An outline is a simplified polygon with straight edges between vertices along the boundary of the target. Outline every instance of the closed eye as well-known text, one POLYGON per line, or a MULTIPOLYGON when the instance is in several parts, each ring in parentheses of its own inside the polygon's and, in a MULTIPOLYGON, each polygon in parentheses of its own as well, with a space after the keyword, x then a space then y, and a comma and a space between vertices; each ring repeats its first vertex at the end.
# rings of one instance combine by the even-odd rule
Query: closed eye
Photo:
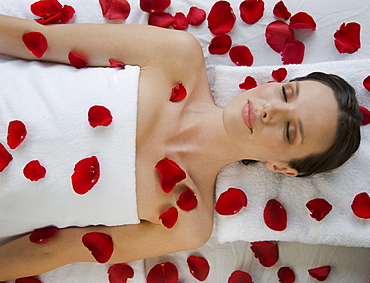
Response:
POLYGON ((288 121, 286 125, 286 131, 285 129, 286 132, 285 137, 286 135, 286 139, 288 142, 288 143, 292 142, 290 140, 290 131, 289 133, 290 124, 288 121))
POLYGON ((285 102, 288 102, 288 99, 286 93, 285 87, 283 85, 282 90, 282 95, 285 102))

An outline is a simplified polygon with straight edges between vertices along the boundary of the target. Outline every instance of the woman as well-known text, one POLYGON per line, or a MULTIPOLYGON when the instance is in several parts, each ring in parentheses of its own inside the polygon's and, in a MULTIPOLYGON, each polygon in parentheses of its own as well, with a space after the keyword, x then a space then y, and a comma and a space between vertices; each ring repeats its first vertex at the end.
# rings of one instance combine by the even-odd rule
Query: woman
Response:
POLYGON ((187 33, 146 26, 81 24, 69 25, 41 26, 34 22, 5 16, 0 16, 0 53, 31 60, 36 59, 21 41, 23 34, 33 31, 41 32, 48 40, 48 48, 41 60, 69 64, 68 55, 71 50, 86 58, 90 66, 108 66, 108 59, 112 58, 129 65, 141 66, 138 100, 136 148, 136 187, 140 224, 114 227, 93 227, 61 229, 51 242, 41 245, 36 245, 29 242, 27 235, 0 247, 0 281, 40 274, 72 262, 95 262, 90 252, 81 243, 82 236, 89 232, 104 232, 113 238, 114 251, 108 263, 126 262, 199 247, 207 241, 213 229, 214 184, 217 174, 227 164, 244 159, 263 161, 269 170, 293 176, 322 172, 338 167, 356 151, 360 139, 359 132, 360 116, 353 89, 338 77, 316 74, 287 83, 272 83, 244 92, 235 98, 223 109, 215 106, 209 86, 202 50, 196 40, 187 33), (158 218, 164 207, 175 205, 180 193, 186 186, 194 191, 198 200, 198 206, 190 212, 179 211, 178 221, 172 229, 165 228, 158 218), (176 185, 171 194, 161 193, 160 181, 155 167, 158 161, 166 157, 175 161, 186 173, 187 177, 176 185), (181 81, 187 91, 187 98, 175 103, 169 101, 169 93, 181 81))

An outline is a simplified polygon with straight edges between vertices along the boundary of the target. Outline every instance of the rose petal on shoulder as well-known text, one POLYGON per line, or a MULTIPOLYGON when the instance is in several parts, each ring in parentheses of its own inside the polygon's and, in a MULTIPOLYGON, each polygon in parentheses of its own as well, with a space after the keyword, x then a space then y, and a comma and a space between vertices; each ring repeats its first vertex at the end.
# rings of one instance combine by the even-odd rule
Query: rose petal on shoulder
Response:
POLYGON ((175 102, 183 99, 187 96, 187 92, 186 89, 180 81, 172 90, 171 95, 169 100, 172 102, 175 102))
POLYGON ((127 279, 135 277, 134 276, 134 271, 131 266, 125 263, 118 263, 120 264, 115 264, 109 267, 108 271, 107 272, 109 275, 109 282, 112 283, 125 283, 127 279))
POLYGON ((186 174, 176 162, 167 158, 164 158, 157 163, 155 167, 158 171, 160 176, 160 181, 162 190, 167 193, 171 192, 176 184, 186 178, 186 174))
POLYGON ((261 241, 257 242, 252 242, 251 245, 251 250, 253 251, 254 255, 264 267, 270 267, 272 266, 278 261, 279 257, 279 253, 278 244, 270 241, 261 241))
POLYGON ((25 277, 23 278, 19 278, 15 280, 15 283, 42 283, 38 278, 34 277, 25 277))
POLYGON ((361 218, 368 219, 370 218, 370 197, 368 193, 367 192, 363 192, 361 193, 360 193, 355 196, 351 205, 351 208, 353 212, 356 216, 361 218))
POLYGON ((26 126, 25 125, 22 121, 18 120, 14 120, 10 122, 9 122, 8 126, 7 139, 7 143, 10 148, 13 149, 17 148, 24 140, 26 138, 27 134, 26 126))
POLYGON ((98 181, 100 176, 100 165, 98 160, 95 155, 91 157, 80 160, 74 167, 74 172, 71 177, 71 180, 73 189, 76 193, 81 195, 86 193, 92 189, 98 181))
POLYGON ((106 127, 110 125, 112 123, 113 119, 112 115, 109 109, 104 106, 98 105, 94 105, 89 109, 88 114, 88 121, 91 127, 103 126, 106 127))
POLYGON ((3 145, 4 144, 0 143, 0 172, 4 172, 3 171, 9 164, 12 160, 13 158, 12 156, 6 149, 3 145))
POLYGON ((289 267, 281 267, 280 269, 279 267, 278 274, 279 282, 284 283, 294 283, 296 278, 294 271, 289 267))
POLYGON ((230 276, 228 280, 228 283, 253 283, 251 275, 249 273, 239 270, 235 270, 230 276))
POLYGON ((282 60, 284 65, 291 64, 301 64, 304 58, 305 46, 302 42, 294 39, 288 41, 281 52, 282 60))
POLYGON ((159 218, 164 226, 169 229, 173 228, 173 227, 176 223, 178 219, 178 210, 174 207, 170 207, 170 208, 160 215, 159 218))
POLYGON ((46 173, 46 171, 45 167, 42 166, 38 160, 34 160, 32 161, 31 161, 27 164, 26 165, 23 170, 23 173, 26 178, 32 181, 37 181, 45 177, 46 173))
POLYGON ((272 71, 272 75, 273 79, 277 82, 282 82, 286 77, 288 73, 286 69, 287 68, 280 68, 276 70, 274 70, 272 71))
POLYGON ((207 18, 208 22, 208 27, 212 33, 216 35, 220 34, 224 34, 230 32, 234 26, 236 19, 236 17, 234 13, 230 3, 227 1, 217 1, 212 7, 209 13, 207 18))
POLYGON ((45 37, 42 33, 38 32, 28 32, 23 35, 22 38, 23 43, 24 43, 28 50, 30 50, 37 58, 41 58, 44 54, 46 51, 48 47, 47 41, 45 37))
POLYGON ((179 278, 178 270, 176 266, 173 263, 169 262, 164 262, 166 263, 161 263, 156 265, 152 267, 147 276, 147 283, 177 283, 179 278))
POLYGON ((228 190, 222 193, 221 193, 216 202, 215 207, 216 212, 220 214, 221 215, 232 215, 237 213, 244 207, 246 207, 248 202, 246 194, 242 190, 235 188, 229 188, 228 190))
POLYGON ((159 27, 166 28, 170 27, 173 23, 174 21, 173 16, 169 13, 162 12, 160 13, 151 13, 149 16, 148 20, 148 24, 151 25, 159 27))
POLYGON ((56 235, 59 230, 59 228, 55 227, 44 227, 46 228, 35 229, 29 236, 30 243, 31 242, 37 244, 44 244, 48 242, 56 235))
POLYGON ((77 69, 85 68, 88 67, 88 63, 86 59, 81 56, 78 55, 72 52, 69 52, 68 58, 70 62, 71 66, 75 67, 77 69))
POLYGON ((232 40, 230 36, 226 34, 220 34, 218 35, 217 35, 212 39, 208 48, 210 54, 214 54, 221 55, 226 54, 230 49, 232 44, 232 40))
POLYGON ((316 199, 311 200, 306 203, 306 207, 308 208, 311 213, 311 215, 310 216, 318 221, 320 221, 328 214, 329 214, 332 209, 332 205, 324 199, 320 198, 316 198, 316 199))
POLYGON ((255 79, 253 77, 249 76, 247 76, 244 81, 243 83, 239 84, 239 88, 242 89, 248 90, 253 88, 257 87, 257 83, 255 79))
POLYGON ((187 18, 184 13, 180 12, 177 12, 173 18, 173 22, 172 25, 174 29, 179 30, 183 30, 187 29, 189 24, 187 18))
POLYGON ((264 2, 261 0, 245 0, 241 2, 239 7, 241 19, 246 23, 250 25, 254 24, 262 18, 264 11, 264 2))
POLYGON ((362 115, 361 127, 362 126, 369 124, 370 124, 370 111, 366 108, 362 106, 359 106, 360 111, 362 115))
POLYGON ((355 22, 351 22, 347 24, 343 23, 340 27, 335 33, 334 36, 335 40, 334 42, 336 47, 340 54, 341 53, 347 53, 351 54, 355 52, 360 48, 361 48, 360 33, 361 28, 360 24, 359 24, 355 22))
POLYGON ((187 19, 189 24, 194 26, 198 26, 202 24, 205 21, 206 17, 206 12, 202 9, 201 9, 194 6, 190 7, 187 15, 187 19))
POLYGON ((273 9, 273 14, 277 17, 285 19, 283 20, 287 20, 291 17, 291 13, 288 10, 286 6, 283 1, 278 1, 280 2, 276 3, 273 9))
POLYGON ((281 205, 281 203, 275 199, 270 199, 267 203, 264 210, 264 220, 266 225, 271 229, 277 231, 282 231, 286 229, 287 225, 287 216, 285 208, 281 205))
POLYGON ((82 240, 83 244, 91 253, 97 262, 101 263, 105 263, 108 262, 111 257, 112 253, 113 255, 114 245, 111 236, 101 232, 91 232, 83 235, 82 240))
POLYGON ((308 272, 310 276, 318 280, 319 281, 325 281, 327 278, 331 270, 331 266, 327 265, 327 266, 318 267, 318 268, 309 269, 308 272))
POLYGON ((100 5, 102 9, 103 16, 109 19, 109 20, 116 19, 127 19, 129 15, 131 10, 131 6, 127 0, 99 0, 100 5))
POLYGON ((192 255, 187 258, 187 262, 189 269, 190 272, 194 277, 195 278, 200 281, 205 281, 208 276, 210 269, 209 263, 208 262, 205 258, 197 256, 192 255))
POLYGON ((170 6, 171 2, 171 0, 140 0, 140 7, 144 12, 151 13, 158 13, 162 12, 170 6))
POLYGON ((290 18, 290 22, 289 26, 294 29, 310 29, 314 31, 316 30, 316 23, 312 17, 308 13, 304 12, 298 12, 298 13, 294 15, 290 18))
POLYGON ((179 198, 176 203, 180 209, 184 210, 185 211, 190 211, 194 209, 197 206, 198 202, 198 201, 195 194, 190 188, 186 188, 181 194, 179 197, 179 198))
POLYGON ((247 46, 241 45, 237 46, 235 46, 230 49, 229 54, 231 61, 238 66, 250 66, 253 64, 254 58, 250 50, 247 46))
POLYGON ((286 23, 279 20, 278 20, 271 23, 266 27, 265 36, 267 44, 276 52, 281 53, 288 41, 293 40, 294 38, 294 33, 292 29, 286 23))

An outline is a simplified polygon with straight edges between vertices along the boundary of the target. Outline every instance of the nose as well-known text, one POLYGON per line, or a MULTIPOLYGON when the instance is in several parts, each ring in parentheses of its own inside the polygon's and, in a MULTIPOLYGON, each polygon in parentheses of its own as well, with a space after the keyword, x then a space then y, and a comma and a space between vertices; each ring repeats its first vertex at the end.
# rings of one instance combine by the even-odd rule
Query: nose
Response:
POLYGON ((292 109, 288 104, 284 103, 280 103, 276 102, 277 103, 268 103, 264 104, 261 113, 261 118, 264 123, 275 123, 279 122, 283 120, 285 121, 291 114, 293 110, 292 109))

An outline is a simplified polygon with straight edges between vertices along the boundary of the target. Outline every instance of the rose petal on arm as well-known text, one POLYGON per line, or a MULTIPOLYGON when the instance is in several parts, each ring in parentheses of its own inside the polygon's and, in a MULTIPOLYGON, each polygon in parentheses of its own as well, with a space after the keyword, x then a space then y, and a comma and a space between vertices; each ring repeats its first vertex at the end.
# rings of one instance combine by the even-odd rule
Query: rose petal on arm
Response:
POLYGON ((238 213, 242 208, 247 206, 247 198, 246 194, 242 190, 235 188, 229 188, 228 190, 222 193, 221 194, 218 198, 216 202, 215 208, 216 212, 220 214, 221 215, 232 215, 238 213))
POLYGON ((144 12, 151 13, 158 13, 162 12, 171 5, 171 0, 140 0, 140 7, 144 12))
POLYGON ((187 262, 189 269, 190 272, 197 280, 201 281, 205 281, 208 276, 210 269, 209 263, 208 262, 205 258, 197 256, 190 256, 187 258, 187 262))
POLYGON ((236 17, 234 13, 230 3, 227 1, 217 1, 212 7, 210 12, 209 13, 207 18, 208 22, 208 27, 212 33, 216 35, 220 34, 224 34, 230 32, 234 26, 236 19, 236 17))
POLYGON ((88 65, 88 63, 86 59, 74 53, 70 52, 69 53, 68 58, 70 62, 71 66, 75 67, 77 69, 86 68, 88 65))
POLYGON ((160 181, 162 190, 167 193, 171 192, 176 184, 186 178, 186 174, 180 167, 180 166, 173 161, 167 158, 164 158, 157 163, 155 167, 158 171, 160 176, 160 181))
POLYGON ((15 280, 15 283, 42 283, 38 278, 34 277, 26 277, 24 278, 19 278, 15 280))
POLYGON ((29 238, 30 242, 37 244, 44 244, 50 241, 56 234, 59 230, 57 227, 47 227, 45 228, 36 229, 30 234, 29 238))
POLYGON ((286 229, 287 225, 287 216, 285 208, 282 206, 280 202, 275 199, 270 199, 267 203, 264 210, 264 215, 263 215, 265 223, 270 229, 277 231, 282 231, 286 229))
POLYGON ((353 212, 356 216, 361 218, 368 219, 370 218, 370 197, 368 193, 367 192, 364 192, 357 194, 353 200, 352 205, 351 203, 351 208, 353 212))
POLYGON ((178 219, 178 212, 176 208, 174 207, 170 207, 170 208, 159 216, 159 218, 162 223, 166 228, 171 229, 176 223, 178 219))
POLYGON ((243 83, 239 84, 239 88, 241 89, 248 90, 256 87, 257 86, 257 82, 256 81, 253 77, 249 76, 247 76, 244 81, 243 83))
POLYGON ((115 264, 109 267, 108 272, 107 272, 109 275, 109 282, 112 283, 125 283, 127 279, 135 277, 134 276, 134 271, 131 266, 125 263, 121 263, 119 264, 115 264))
POLYGON ((281 52, 282 60, 284 65, 291 64, 301 64, 304 58, 305 46, 302 42, 293 39, 293 40, 288 41, 281 52))
POLYGON ((239 270, 235 270, 230 276, 228 280, 228 283, 253 283, 251 275, 249 273, 239 270))
POLYGON ((3 145, 3 144, 0 143, 0 172, 4 172, 3 171, 8 165, 13 158, 12 156, 6 149, 3 145))
POLYGON ((336 47, 340 54, 341 53, 347 53, 351 54, 355 52, 360 48, 361 48, 360 33, 361 28, 360 24, 359 24, 355 22, 351 22, 347 24, 343 23, 340 27, 335 33, 334 36, 335 40, 334 42, 336 47))
POLYGON ((113 118, 109 109, 103 106, 99 105, 94 105, 89 109, 88 114, 88 121, 91 127, 103 126, 105 127, 109 126, 112 122, 113 118))
POLYGON ((273 11, 273 14, 277 17, 285 19, 283 20, 287 20, 291 17, 291 13, 288 10, 283 1, 279 1, 279 2, 275 4, 273 11))
POLYGON ((181 12, 177 12, 173 18, 173 22, 172 25, 174 29, 179 30, 184 30, 188 28, 188 21, 186 16, 181 12))
POLYGON ((240 11, 240 16, 243 21, 248 24, 251 25, 255 23, 261 19, 263 15, 264 11, 264 2, 261 0, 246 0, 242 1, 239 7, 240 11))
POLYGON ((230 36, 226 34, 221 34, 216 36, 212 39, 208 48, 210 54, 222 55, 227 53, 230 49, 232 44, 232 40, 230 36))
POLYGON ((38 32, 27 32, 29 33, 25 33, 22 37, 22 40, 25 45, 37 58, 41 58, 44 54, 48 47, 47 41, 45 37, 42 33, 38 32))
POLYGON ((109 59, 110 67, 111 68, 120 68, 124 69, 125 68, 125 64, 122 63, 114 60, 113 59, 109 59))
POLYGON ((265 36, 267 44, 276 52, 280 53, 284 48, 288 41, 294 39, 294 33, 292 29, 286 23, 279 20, 271 23, 266 27, 265 36))
POLYGON ((206 12, 202 9, 192 6, 192 8, 191 6, 187 15, 187 19, 189 24, 194 26, 198 26, 202 24, 205 21, 206 17, 206 12))
POLYGON ((24 140, 26 138, 27 134, 26 126, 25 125, 22 121, 18 120, 14 120, 10 122, 9 122, 8 126, 7 139, 7 143, 10 148, 13 149, 17 148, 24 140))
POLYGON ((366 125, 370 123, 370 111, 366 108, 362 106, 359 106, 360 111, 362 115, 362 119, 361 123, 362 127, 364 125, 366 125))
POLYGON ((231 61, 238 66, 250 66, 253 64, 254 58, 250 50, 247 46, 241 45, 237 46, 235 46, 230 49, 229 54, 231 61))
POLYGON ((174 20, 172 15, 168 13, 162 12, 160 13, 151 13, 149 16, 148 20, 148 24, 151 25, 164 28, 168 28, 169 27, 173 24, 174 20))
POLYGON ((129 2, 126 0, 99 0, 99 1, 102 11, 104 17, 109 18, 109 20, 116 19, 127 19, 130 13, 131 9, 129 2))
POLYGON ((179 198, 176 203, 180 209, 184 210, 185 211, 190 211, 196 207, 198 203, 198 201, 195 194, 190 188, 186 188, 181 194, 179 197, 179 198))
POLYGON ((147 276, 147 283, 176 283, 178 282, 178 278, 179 276, 177 267, 172 263, 170 262, 166 262, 164 263, 158 264, 153 267, 152 267, 147 276))
POLYGON ((74 172, 71 177, 72 185, 74 191, 78 194, 84 194, 91 190, 95 185, 98 181, 100 176, 100 166, 98 160, 95 155, 91 157, 87 158, 81 160, 75 165, 74 172))
POLYGON ((306 203, 306 207, 308 208, 311 213, 311 215, 310 216, 318 221, 320 221, 328 214, 329 214, 332 209, 332 205, 326 201, 327 200, 321 198, 317 198, 317 199, 310 200, 310 201, 306 203))
POLYGON ((309 275, 314 278, 318 280, 319 281, 325 281, 327 278, 330 272, 331 268, 330 266, 324 266, 320 267, 311 269, 308 270, 309 275))
POLYGON ((316 23, 312 17, 313 16, 311 16, 305 12, 298 12, 297 14, 293 15, 290 19, 290 25, 289 23, 290 28, 297 29, 312 29, 314 32, 316 29, 316 23))
POLYGON ((286 69, 284 68, 280 68, 276 70, 274 70, 272 71, 272 75, 273 79, 277 82, 282 82, 286 77, 288 73, 286 69))
POLYGON ((111 257, 113 253, 114 247, 112 239, 110 236, 104 233, 100 232, 91 232, 86 234, 82 237, 82 239, 83 245, 88 249, 96 260, 96 261, 100 263, 104 263, 108 262, 111 257))
POLYGON ((26 178, 32 181, 37 181, 40 179, 44 178, 46 174, 46 170, 45 167, 42 166, 38 160, 35 160, 31 161, 27 164, 26 165, 23 170, 23 173, 26 178))
POLYGON ((169 100, 172 102, 175 102, 183 99, 187 96, 187 92, 185 88, 181 82, 179 82, 173 89, 172 87, 172 92, 169 100))
POLYGON ((279 282, 284 283, 294 283, 296 278, 294 271, 289 267, 281 267, 280 269, 279 267, 278 274, 279 282))
POLYGON ((260 241, 258 242, 252 242, 251 245, 251 250, 253 251, 254 255, 264 267, 270 267, 272 266, 278 261, 279 257, 279 252, 277 243, 275 243, 268 241, 260 241))

